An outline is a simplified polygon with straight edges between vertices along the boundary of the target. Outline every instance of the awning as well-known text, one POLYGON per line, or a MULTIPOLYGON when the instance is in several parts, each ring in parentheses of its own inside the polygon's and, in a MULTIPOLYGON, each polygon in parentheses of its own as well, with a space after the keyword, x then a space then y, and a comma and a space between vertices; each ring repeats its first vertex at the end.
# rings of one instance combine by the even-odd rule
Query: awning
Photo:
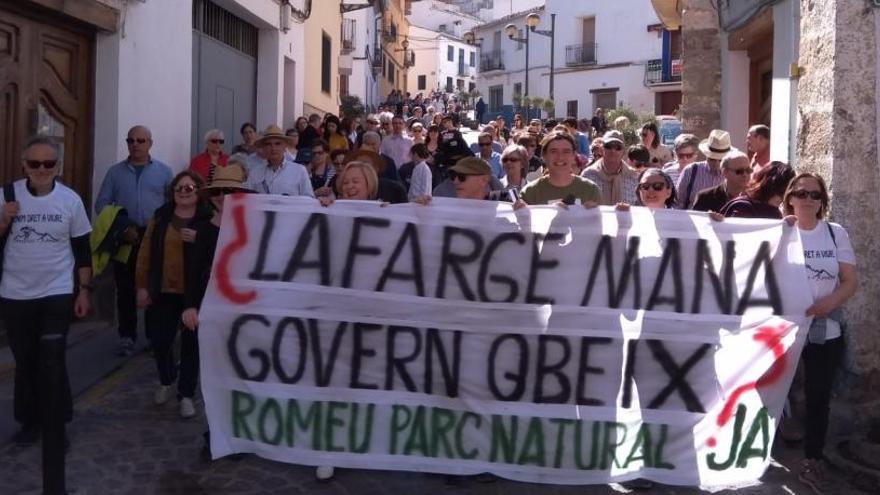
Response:
POLYGON ((671 30, 676 30, 680 28, 681 24, 681 15, 683 7, 683 2, 680 0, 650 0, 659 19, 666 29, 671 30))

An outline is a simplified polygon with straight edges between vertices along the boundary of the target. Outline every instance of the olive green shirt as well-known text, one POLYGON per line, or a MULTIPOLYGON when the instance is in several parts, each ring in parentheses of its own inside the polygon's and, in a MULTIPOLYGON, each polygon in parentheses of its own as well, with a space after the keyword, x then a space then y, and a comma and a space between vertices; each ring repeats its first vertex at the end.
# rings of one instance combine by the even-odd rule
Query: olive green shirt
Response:
POLYGON ((523 200, 530 205, 538 205, 553 204, 563 201, 572 195, 574 199, 579 200, 579 204, 583 204, 589 201, 598 203, 600 200, 600 190, 592 181, 578 176, 573 175, 571 183, 564 187, 557 187, 551 184, 548 176, 541 177, 529 183, 522 189, 521 196, 523 200))

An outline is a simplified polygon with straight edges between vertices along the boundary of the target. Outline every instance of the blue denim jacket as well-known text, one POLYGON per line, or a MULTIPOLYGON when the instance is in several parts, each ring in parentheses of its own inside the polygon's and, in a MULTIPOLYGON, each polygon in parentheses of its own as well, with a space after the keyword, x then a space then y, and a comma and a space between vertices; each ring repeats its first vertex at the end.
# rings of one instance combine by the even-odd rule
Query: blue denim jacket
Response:
POLYGON ((126 209, 131 220, 141 227, 145 227, 155 211, 166 202, 165 192, 173 177, 170 167, 161 161, 151 158, 149 163, 145 165, 139 178, 134 167, 125 160, 114 165, 109 169, 103 181, 95 203, 95 210, 98 214, 107 204, 115 204, 126 209))

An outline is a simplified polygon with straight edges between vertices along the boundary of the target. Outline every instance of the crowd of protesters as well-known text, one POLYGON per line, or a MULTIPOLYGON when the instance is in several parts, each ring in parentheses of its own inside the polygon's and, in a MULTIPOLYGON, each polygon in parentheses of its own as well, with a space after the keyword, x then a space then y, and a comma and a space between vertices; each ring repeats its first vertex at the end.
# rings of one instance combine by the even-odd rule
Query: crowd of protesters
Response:
MULTIPOLYGON (((822 457, 832 379, 841 359, 845 324, 841 308, 857 288, 854 256, 846 230, 825 220, 829 198, 824 180, 816 174, 796 174, 787 164, 769 160, 769 128, 759 125, 747 130, 748 151, 734 150, 728 131, 714 130, 704 139, 681 133, 669 148, 660 143, 656 124, 646 123, 639 131, 641 143, 626 148, 621 132, 609 129, 600 110, 586 128, 574 118, 526 121, 517 113, 510 127, 502 116, 483 126, 471 147, 460 130, 461 103, 438 93, 413 98, 394 92, 379 110, 362 118, 314 114, 296 119, 288 129, 244 123, 231 157, 222 151, 227 139, 219 129, 204 134, 204 151, 193 158, 187 170, 174 175, 171 168, 150 153, 153 143, 150 129, 138 124, 127 133, 128 157, 109 168, 96 198, 93 232, 78 194, 57 181, 59 149, 53 140, 37 136, 24 146, 21 165, 26 177, 4 188, 0 218, 1 253, 0 306, 16 362, 15 419, 23 426, 16 440, 32 443, 39 435, 38 337, 52 333, 66 335, 72 313, 81 318, 89 311, 92 273, 112 264, 116 289, 120 355, 130 355, 135 349, 138 307, 145 309, 145 327, 158 370, 155 404, 169 401, 176 381, 180 415, 186 419, 196 414, 193 401, 198 373, 198 309, 207 286, 225 195, 238 192, 313 197, 325 207, 340 199, 430 205, 433 196, 508 202, 516 209, 548 204, 566 208, 608 205, 624 211, 634 207, 706 211, 718 222, 727 217, 785 218, 801 230, 814 303, 808 314, 816 317, 804 352, 806 403, 805 458, 801 478, 819 487, 824 483, 822 457), (179 331, 181 342, 180 358, 175 358, 171 349, 179 331), (24 220, 49 218, 40 224, 24 220)), ((320 478, 332 477, 332 467, 319 468, 320 478)), ((69 390, 64 402, 70 419, 69 390)))

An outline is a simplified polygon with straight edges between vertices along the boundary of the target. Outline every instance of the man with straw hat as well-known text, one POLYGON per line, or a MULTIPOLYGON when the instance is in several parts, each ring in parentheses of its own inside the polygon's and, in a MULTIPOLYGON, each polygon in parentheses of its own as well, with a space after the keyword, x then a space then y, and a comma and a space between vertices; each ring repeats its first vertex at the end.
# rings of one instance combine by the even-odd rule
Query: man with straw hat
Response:
POLYGON ((726 131, 714 128, 710 133, 709 137, 698 145, 706 160, 693 163, 684 168, 678 180, 677 189, 678 193, 675 206, 679 209, 688 209, 692 207, 697 195, 700 191, 720 185, 724 180, 724 175, 721 168, 721 161, 727 154, 736 149, 731 146, 730 134, 726 131))
POLYGON ((262 149, 263 158, 250 166, 245 187, 258 193, 287 195, 292 196, 314 196, 308 172, 303 165, 294 162, 291 156, 285 152, 292 142, 292 138, 286 135, 281 128, 276 125, 269 125, 254 145, 262 149))

